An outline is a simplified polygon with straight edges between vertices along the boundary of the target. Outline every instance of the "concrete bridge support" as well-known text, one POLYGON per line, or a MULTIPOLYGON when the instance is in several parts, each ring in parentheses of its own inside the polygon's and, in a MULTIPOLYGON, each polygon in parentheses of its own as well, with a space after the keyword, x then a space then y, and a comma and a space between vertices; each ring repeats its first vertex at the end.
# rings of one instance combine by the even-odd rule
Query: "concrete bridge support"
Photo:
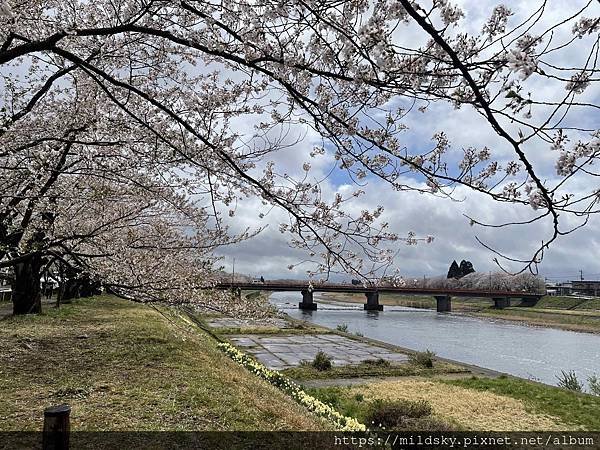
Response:
POLYGON ((301 290, 302 296, 302 302, 299 302, 299 309, 308 310, 317 310, 317 303, 313 301, 313 291, 304 290, 302 292, 301 290))
POLYGON ((451 312, 451 297, 447 295, 444 295, 440 296, 433 296, 436 300, 437 306, 437 312, 451 312))
POLYGON ((377 292, 366 292, 365 295, 367 299, 367 303, 365 304, 364 305, 364 310, 375 311, 383 311, 383 305, 379 304, 379 293, 377 292))
POLYGON ((494 307, 498 309, 502 309, 511 306, 511 303, 510 298, 500 297, 497 297, 493 298, 494 303, 494 307))

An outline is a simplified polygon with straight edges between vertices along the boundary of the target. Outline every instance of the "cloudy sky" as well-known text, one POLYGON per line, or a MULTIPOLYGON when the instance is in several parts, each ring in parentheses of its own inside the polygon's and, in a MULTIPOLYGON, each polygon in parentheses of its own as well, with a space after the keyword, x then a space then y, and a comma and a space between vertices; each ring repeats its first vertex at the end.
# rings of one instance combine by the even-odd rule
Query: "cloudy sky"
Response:
MULTIPOLYGON (((477 242, 475 236, 501 252, 517 258, 529 258, 550 232, 549 223, 503 229, 470 226, 467 215, 488 223, 498 223, 529 218, 533 212, 531 208, 500 204, 464 188, 459 188, 454 195, 458 201, 450 201, 411 192, 394 192, 380 180, 368 179, 367 193, 350 206, 350 210, 356 212, 382 205, 385 209, 382 220, 389 222, 391 231, 403 235, 412 230, 419 236, 435 236, 432 244, 421 243, 415 246, 397 243, 398 254, 394 266, 405 276, 416 276, 445 274, 452 260, 470 259, 477 271, 494 271, 498 268, 493 261, 495 255, 477 242)), ((265 278, 304 278, 309 265, 297 264, 307 256, 287 245, 289 237, 278 232, 279 223, 289 222, 286 213, 265 207, 258 198, 239 202, 232 224, 235 230, 266 225, 266 229, 253 239, 222 251, 224 268, 230 272, 235 258, 235 271, 265 278), (293 270, 286 269, 290 265, 295 265, 293 270)), ((456 110, 449 105, 437 104, 431 106, 426 114, 410 114, 405 123, 409 128, 402 144, 410 148, 427 148, 432 146, 431 138, 435 132, 445 131, 455 149, 488 146, 495 158, 503 162, 515 158, 505 144, 471 108, 456 110)), ((592 217, 586 227, 559 240, 546 253, 539 267, 541 275, 554 279, 577 279, 581 269, 586 279, 600 279, 600 217, 592 217)), ((288 138, 292 143, 297 135, 302 140, 274 157, 279 173, 299 174, 304 162, 310 161, 312 168, 309 176, 319 180, 334 171, 323 184, 324 193, 350 193, 357 188, 337 167, 331 153, 312 160, 308 153, 320 142, 319 135, 306 128, 294 128, 288 138)), ((526 148, 527 154, 544 180, 551 182, 556 179, 555 163, 558 155, 550 150, 548 144, 532 140, 526 148)), ((477 33, 497 2, 462 0, 457 2, 464 10, 463 30, 477 33)), ((550 0, 546 7, 546 13, 540 27, 567 17, 587 3, 550 0)), ((564 89, 530 77, 528 88, 540 97, 554 99, 564 95, 564 89)), ((539 2, 505 1, 505 5, 515 12, 508 25, 515 24, 539 7, 539 2)), ((597 129, 600 122, 600 113, 584 110, 571 112, 568 120, 580 126, 597 129)), ((571 190, 585 192, 600 187, 597 178, 575 180, 571 190)), ((596 84, 585 91, 578 100, 600 105, 600 88, 596 84)), ((562 65, 576 64, 578 55, 576 46, 574 51, 557 55, 562 65)), ((532 109, 533 119, 542 120, 547 111, 540 108, 532 109)), ((507 129, 516 137, 517 127, 506 122, 507 129)), ((592 16, 600 16, 600 5, 595 4, 592 16)), ((390 107, 398 107, 404 100, 398 97, 390 107)), ((576 224, 573 218, 564 218, 566 224, 576 224)), ((518 265, 506 265, 510 269, 521 269, 518 265)), ((407 29, 410 40, 414 30, 407 29)), ((564 28, 569 33, 572 23, 564 28)))

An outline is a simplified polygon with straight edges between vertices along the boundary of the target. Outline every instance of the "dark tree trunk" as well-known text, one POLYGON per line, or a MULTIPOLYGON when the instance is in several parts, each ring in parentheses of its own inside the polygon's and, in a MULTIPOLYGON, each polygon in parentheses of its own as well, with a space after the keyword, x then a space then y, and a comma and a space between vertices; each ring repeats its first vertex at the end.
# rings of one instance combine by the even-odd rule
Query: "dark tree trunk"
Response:
POLYGON ((81 281, 78 277, 78 271, 71 267, 65 265, 61 267, 61 281, 60 288, 61 296, 60 301, 63 303, 70 303, 72 299, 79 298, 80 296, 81 281))
POLYGON ((77 279, 65 279, 63 287, 63 294, 61 300, 64 303, 69 303, 73 299, 79 297, 80 285, 80 281, 77 279))
POLYGON ((15 278, 12 287, 13 315, 35 314, 41 313, 41 277, 40 270, 43 262, 39 256, 33 256, 33 257, 14 266, 15 278))
POLYGON ((79 291, 81 297, 91 297, 96 295, 100 295, 101 291, 100 289, 101 285, 100 282, 94 279, 87 274, 81 278, 80 290, 79 291))
POLYGON ((93 295, 92 292, 93 289, 92 282, 89 276, 85 275, 80 279, 80 286, 79 293, 81 298, 90 297, 93 295))

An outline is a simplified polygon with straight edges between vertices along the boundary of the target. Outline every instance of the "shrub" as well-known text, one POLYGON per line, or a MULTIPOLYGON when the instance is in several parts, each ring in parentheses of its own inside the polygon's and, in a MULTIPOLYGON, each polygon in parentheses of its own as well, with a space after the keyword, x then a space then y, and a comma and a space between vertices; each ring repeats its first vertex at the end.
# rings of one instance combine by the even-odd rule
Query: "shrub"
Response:
POLYGON ((382 358, 377 358, 379 359, 367 359, 362 361, 363 364, 371 365, 376 366, 386 367, 390 366, 390 362, 389 361, 382 358))
POLYGON ((596 396, 600 396, 600 380, 596 375, 592 375, 587 379, 590 390, 591 393, 596 396))
POLYGON ((430 403, 424 400, 415 401, 405 400, 383 400, 377 399, 370 404, 365 417, 366 424, 370 424, 374 427, 380 427, 388 429, 406 428, 414 425, 415 419, 419 419, 431 415, 432 409, 430 403))
POLYGON ((328 386, 324 387, 311 389, 309 388, 307 392, 324 403, 329 405, 339 411, 345 416, 357 417, 361 417, 368 403, 364 402, 364 397, 362 393, 357 393, 353 394, 348 386, 328 386))
POLYGON ((320 351, 316 354, 312 364, 312 366, 319 371, 325 371, 331 369, 332 366, 331 357, 325 353, 320 351))
POLYGON ((364 334, 360 332, 359 333, 358 331, 354 333, 355 336, 360 337, 364 337, 364 334))
POLYGON ((342 332, 347 333, 348 331, 348 325, 344 323, 340 324, 339 323, 336 327, 336 330, 342 332))
POLYGON ((575 372, 573 371, 566 372, 561 370, 561 374, 556 376, 558 380, 558 386, 565 389, 578 392, 582 392, 583 388, 582 383, 578 379, 575 372))
POLYGON ((435 353, 429 350, 425 350, 424 352, 416 352, 409 355, 409 362, 415 365, 421 366, 427 368, 433 368, 434 362, 435 353))
POLYGON ((331 406, 336 409, 340 409, 342 401, 342 395, 340 390, 336 389, 327 389, 320 392, 318 397, 320 401, 331 406))

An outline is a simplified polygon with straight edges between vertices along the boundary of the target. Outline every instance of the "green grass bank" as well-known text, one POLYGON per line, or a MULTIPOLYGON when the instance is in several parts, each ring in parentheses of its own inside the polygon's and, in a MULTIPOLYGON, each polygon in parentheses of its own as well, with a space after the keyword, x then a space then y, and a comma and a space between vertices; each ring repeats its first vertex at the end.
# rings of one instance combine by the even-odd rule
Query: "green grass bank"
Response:
POLYGON ((6 317, 0 321, 0 431, 41 430, 44 408, 65 402, 72 406, 71 427, 73 431, 124 430, 148 431, 155 430, 326 430, 331 426, 311 414, 277 389, 249 372, 231 360, 216 347, 216 341, 192 324, 187 317, 172 308, 155 308, 106 296, 78 300, 59 309, 48 308, 44 314, 36 316, 6 317))

